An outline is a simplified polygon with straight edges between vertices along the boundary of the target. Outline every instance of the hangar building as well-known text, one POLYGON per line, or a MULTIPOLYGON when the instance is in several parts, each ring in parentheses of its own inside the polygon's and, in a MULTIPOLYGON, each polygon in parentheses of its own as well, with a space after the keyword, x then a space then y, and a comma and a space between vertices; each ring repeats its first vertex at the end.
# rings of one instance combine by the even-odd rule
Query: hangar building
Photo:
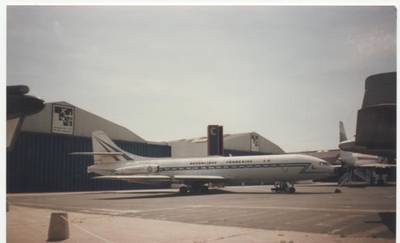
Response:
MULTIPOLYGON (((254 132, 249 133, 227 134, 224 135, 223 143, 224 145, 224 155, 227 156, 232 155, 232 156, 255 155, 281 154, 285 153, 279 146, 273 143, 264 137, 254 132)), ((173 141, 167 142, 171 147, 171 157, 200 157, 207 156, 208 152, 207 143, 207 137, 199 137, 201 138, 184 139, 173 141)))
MULTIPOLYGON (((26 117, 12 149, 7 152, 7 192, 46 192, 67 191, 112 190, 140 188, 144 185, 129 183, 122 181, 107 181, 90 179, 94 175, 87 174, 87 167, 93 163, 93 158, 89 156, 73 156, 68 154, 72 152, 92 151, 91 140, 91 133, 96 130, 102 130, 119 146, 129 152, 143 156, 156 157, 192 157, 207 156, 207 137, 180 140, 168 142, 150 142, 129 130, 108 120, 66 102, 56 102, 52 103, 46 103, 44 109, 39 113, 26 117)), ((225 156, 268 154, 277 154, 284 153, 282 149, 255 132, 250 133, 230 134, 224 135, 225 156)))
POLYGON ((91 132, 97 130, 103 130, 119 146, 127 151, 145 156, 158 157, 170 157, 170 146, 165 143, 155 143, 149 142, 125 128, 89 112, 65 102, 45 103, 45 108, 39 113, 26 117, 12 149, 7 152, 7 192, 34 192, 67 191, 118 189, 135 188, 139 185, 120 181, 103 181, 91 179, 86 170, 89 165, 93 164, 93 158, 89 156, 73 156, 68 154, 72 152, 92 151, 91 142, 91 132))

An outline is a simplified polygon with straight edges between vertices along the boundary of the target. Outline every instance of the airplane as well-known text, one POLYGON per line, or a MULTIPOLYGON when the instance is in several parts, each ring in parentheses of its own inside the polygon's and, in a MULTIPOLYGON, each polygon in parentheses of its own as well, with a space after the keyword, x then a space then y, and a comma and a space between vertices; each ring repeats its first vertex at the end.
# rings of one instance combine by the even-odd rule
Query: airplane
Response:
POLYGON ((143 184, 157 182, 168 182, 179 186, 179 193, 196 192, 206 193, 211 184, 222 185, 228 184, 232 182, 260 183, 274 185, 271 191, 295 193, 294 183, 298 181, 319 179, 334 175, 334 168, 325 161, 321 159, 307 155, 293 154, 273 155, 239 156, 232 157, 216 156, 193 158, 159 158, 145 157, 129 153, 119 148, 103 131, 94 131, 92 134, 92 142, 93 152, 73 152, 72 155, 92 155, 95 163, 87 168, 87 173, 94 173, 98 175, 94 179, 115 180, 122 180, 130 182, 143 184))
MULTIPOLYGON (((342 162, 342 167, 347 171, 339 179, 339 185, 342 185, 346 183, 351 183, 353 175, 355 175, 366 181, 369 181, 370 184, 374 184, 373 180, 374 178, 373 174, 378 171, 379 178, 376 184, 382 184, 384 183, 383 179, 384 169, 395 167, 395 165, 393 164, 384 163, 383 158, 378 156, 366 154, 358 153, 351 152, 340 149, 340 154, 339 161, 342 162), (363 169, 369 173, 367 176, 363 175, 359 173, 359 169, 363 169)), ((339 120, 339 148, 341 143, 351 143, 352 141, 348 140, 345 130, 343 122, 339 120)))

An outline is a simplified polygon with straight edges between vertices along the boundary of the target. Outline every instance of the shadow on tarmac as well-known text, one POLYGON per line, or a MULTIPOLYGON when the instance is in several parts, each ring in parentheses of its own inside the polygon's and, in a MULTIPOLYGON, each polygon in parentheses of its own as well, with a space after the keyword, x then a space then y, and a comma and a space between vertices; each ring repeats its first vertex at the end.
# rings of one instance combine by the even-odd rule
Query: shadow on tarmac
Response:
POLYGON ((357 188, 376 187, 395 187, 396 185, 397 184, 387 183, 383 185, 372 185, 365 183, 356 183, 354 184, 348 184, 340 186, 336 184, 300 184, 295 186, 298 187, 336 187, 341 188, 339 187, 357 188))
POLYGON ((396 234, 396 213, 394 212, 383 212, 378 214, 381 220, 371 221, 365 221, 365 223, 370 224, 382 224, 386 226, 395 236, 396 234))
POLYGON ((294 196, 301 195, 311 195, 332 194, 336 194, 333 192, 307 192, 285 193, 279 193, 266 191, 262 192, 236 192, 228 191, 217 189, 212 189, 207 193, 190 193, 168 192, 163 191, 145 192, 119 192, 121 193, 116 192, 113 194, 130 194, 131 196, 118 197, 114 197, 100 198, 94 200, 115 200, 138 199, 156 198, 177 197, 181 197, 202 196, 212 195, 225 194, 248 194, 257 195, 255 194, 264 195, 290 195, 294 196), (141 195, 145 193, 147 195, 141 195))
MULTIPOLYGON (((218 194, 220 194, 231 193, 226 191, 220 190, 209 190, 209 192, 207 193, 187 193, 185 194, 177 192, 153 191, 155 192, 123 192, 120 194, 130 194, 131 196, 121 197, 117 197, 99 198, 95 200, 113 200, 134 199, 138 199, 155 198, 176 197, 177 197, 200 196, 218 194), (146 195, 140 195, 142 194, 148 194, 146 195), (152 195, 147 195, 150 194, 152 195)), ((114 194, 118 194, 120 193, 116 193, 114 194)))

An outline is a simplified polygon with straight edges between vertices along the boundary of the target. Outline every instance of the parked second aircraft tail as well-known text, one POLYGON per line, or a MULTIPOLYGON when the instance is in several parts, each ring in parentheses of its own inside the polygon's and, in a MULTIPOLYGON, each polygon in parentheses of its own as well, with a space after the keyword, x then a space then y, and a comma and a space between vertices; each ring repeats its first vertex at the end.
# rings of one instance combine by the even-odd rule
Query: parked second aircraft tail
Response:
POLYGON ((340 121, 339 124, 339 141, 342 142, 348 140, 346 134, 344 127, 344 125, 342 121, 340 121))

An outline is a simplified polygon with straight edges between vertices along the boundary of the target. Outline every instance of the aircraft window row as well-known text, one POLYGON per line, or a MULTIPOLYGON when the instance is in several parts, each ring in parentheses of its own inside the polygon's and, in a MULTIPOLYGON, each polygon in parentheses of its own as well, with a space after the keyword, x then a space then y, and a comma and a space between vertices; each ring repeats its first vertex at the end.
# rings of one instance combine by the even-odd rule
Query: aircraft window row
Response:
POLYGON ((251 163, 254 161, 250 160, 238 160, 236 161, 228 161, 225 163, 232 164, 238 164, 247 163, 251 163))
POLYGON ((191 162, 188 164, 193 165, 199 165, 212 164, 216 164, 216 162, 191 162))
POLYGON ((274 167, 302 167, 309 164, 249 164, 245 165, 227 165, 207 166, 197 166, 177 167, 168 167, 160 168, 160 171, 168 171, 187 170, 194 170, 215 169, 227 169, 248 168, 258 168, 265 167, 263 168, 274 167))

